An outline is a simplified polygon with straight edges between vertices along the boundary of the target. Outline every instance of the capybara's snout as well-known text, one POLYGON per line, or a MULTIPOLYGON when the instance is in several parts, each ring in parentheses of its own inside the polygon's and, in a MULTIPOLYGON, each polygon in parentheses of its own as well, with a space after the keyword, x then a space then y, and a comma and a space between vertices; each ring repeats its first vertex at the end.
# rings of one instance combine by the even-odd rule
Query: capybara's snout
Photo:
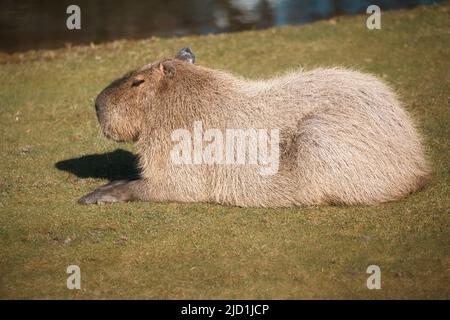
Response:
POLYGON ((105 91, 107 90, 103 89, 96 98, 94 104, 95 109, 97 117, 97 118, 100 123, 101 124, 104 119, 105 113, 106 111, 107 113, 107 94, 105 91))

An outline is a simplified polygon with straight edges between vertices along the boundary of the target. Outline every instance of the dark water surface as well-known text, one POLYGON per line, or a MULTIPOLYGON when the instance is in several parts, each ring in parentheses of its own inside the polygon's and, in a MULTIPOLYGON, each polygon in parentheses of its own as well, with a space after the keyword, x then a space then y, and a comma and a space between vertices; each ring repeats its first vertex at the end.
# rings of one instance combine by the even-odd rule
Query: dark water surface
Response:
POLYGON ((0 0, 0 51, 9 52, 24 51, 34 49, 64 47, 67 43, 74 44, 98 43, 118 39, 136 39, 154 36, 173 36, 227 32, 264 28, 277 25, 302 24, 339 15, 351 15, 366 12, 368 5, 375 4, 383 10, 402 8, 409 8, 419 5, 445 2, 437 0, 399 0, 395 1, 351 0, 183 0, 69 0, 0 0), (77 4, 81 10, 81 30, 67 30, 66 21, 69 15, 65 11, 70 4, 77 4))

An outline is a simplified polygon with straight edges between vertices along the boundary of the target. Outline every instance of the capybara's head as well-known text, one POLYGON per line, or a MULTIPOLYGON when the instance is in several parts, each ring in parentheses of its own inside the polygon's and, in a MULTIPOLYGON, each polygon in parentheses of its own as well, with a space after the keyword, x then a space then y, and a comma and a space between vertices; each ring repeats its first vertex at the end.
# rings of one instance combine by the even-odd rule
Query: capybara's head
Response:
POLYGON ((139 137, 143 123, 149 113, 158 111, 151 108, 155 105, 156 94, 167 79, 173 77, 176 71, 175 68, 177 63, 188 63, 193 64, 195 61, 195 57, 190 48, 183 48, 178 53, 174 59, 166 59, 147 65, 142 68, 129 72, 122 77, 114 81, 100 93, 96 99, 95 104, 96 113, 103 132, 105 136, 116 141, 136 141, 139 137))

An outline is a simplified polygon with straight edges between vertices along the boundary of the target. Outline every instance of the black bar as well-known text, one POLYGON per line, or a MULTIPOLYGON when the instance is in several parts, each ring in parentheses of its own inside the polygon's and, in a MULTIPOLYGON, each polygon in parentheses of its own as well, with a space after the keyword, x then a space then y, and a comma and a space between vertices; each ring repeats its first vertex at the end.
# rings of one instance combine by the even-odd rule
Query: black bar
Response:
POLYGON ((12 314, 16 317, 29 312, 34 316, 42 316, 46 319, 54 317, 61 320, 69 318, 83 319, 87 316, 99 316, 103 319, 106 314, 110 314, 117 318, 131 319, 139 317, 139 319, 304 319, 311 320, 326 316, 330 319, 337 318, 354 318, 361 319, 374 318, 382 319, 396 312, 404 318, 410 316, 418 317, 422 315, 427 318, 434 314, 445 313, 444 307, 448 310, 448 301, 399 301, 395 300, 371 301, 366 300, 352 301, 336 301, 328 300, 324 301, 270 300, 184 300, 158 301, 154 300, 142 301, 127 300, 123 301, 84 301, 80 300, 70 301, 43 300, 23 301, 8 301, 2 300, 0 306, 3 314, 12 314))

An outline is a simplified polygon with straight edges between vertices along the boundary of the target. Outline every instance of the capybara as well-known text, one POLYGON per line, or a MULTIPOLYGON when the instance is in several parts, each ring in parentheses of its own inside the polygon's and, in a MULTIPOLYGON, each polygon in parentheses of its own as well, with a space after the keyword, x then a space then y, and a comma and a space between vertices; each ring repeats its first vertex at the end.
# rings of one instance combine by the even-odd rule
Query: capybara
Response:
POLYGON ((135 141, 138 152, 141 178, 133 181, 114 181, 81 198, 80 203, 86 204, 116 202, 136 200, 162 202, 206 202, 247 207, 275 207, 333 205, 371 205, 401 198, 423 187, 431 177, 421 140, 410 117, 402 107, 393 90, 375 76, 340 68, 324 68, 307 71, 297 71, 267 80, 251 80, 194 64, 195 57, 190 48, 184 48, 172 59, 163 59, 126 74, 103 90, 96 99, 95 105, 99 122, 105 136, 116 141, 135 141), (241 156, 250 156, 253 151, 262 152, 246 162, 229 161, 229 153, 241 149, 241 156), (244 133, 245 137, 233 144, 226 141, 226 155, 219 154, 225 145, 219 138, 233 138, 232 132, 244 133), (185 162, 175 161, 174 155, 181 142, 187 147, 194 147, 183 155, 185 162), (266 132, 272 132, 272 163, 267 163, 268 138, 266 132), (183 133, 190 133, 202 141, 181 141, 183 133))

